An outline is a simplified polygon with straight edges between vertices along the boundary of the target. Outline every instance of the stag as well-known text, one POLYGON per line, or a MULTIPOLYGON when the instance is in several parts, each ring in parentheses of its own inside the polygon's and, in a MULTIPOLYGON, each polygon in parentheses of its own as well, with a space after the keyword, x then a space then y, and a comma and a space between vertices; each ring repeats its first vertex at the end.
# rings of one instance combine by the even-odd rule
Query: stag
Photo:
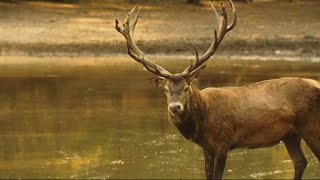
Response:
POLYGON ((202 147, 205 159, 205 174, 207 179, 222 179, 227 156, 229 151, 238 148, 256 148, 273 146, 283 141, 291 159, 294 165, 294 179, 301 179, 307 165, 307 161, 301 148, 301 138, 304 140, 318 160, 320 160, 320 83, 315 80, 303 78, 289 77, 267 80, 240 87, 217 88, 211 87, 199 90, 193 84, 205 67, 204 63, 214 54, 225 35, 235 27, 237 20, 235 8, 233 1, 229 0, 233 15, 232 22, 228 24, 226 10, 222 2, 220 15, 211 3, 213 11, 218 18, 218 29, 214 31, 214 40, 206 52, 200 57, 195 49, 196 59, 193 63, 180 73, 173 74, 157 64, 148 60, 133 40, 134 29, 139 17, 140 8, 136 5, 128 14, 121 28, 117 19, 115 23, 115 29, 125 37, 128 53, 134 60, 140 63, 149 71, 158 76, 149 78, 149 82, 158 87, 163 87, 167 98, 168 110, 168 118, 184 137, 202 147))

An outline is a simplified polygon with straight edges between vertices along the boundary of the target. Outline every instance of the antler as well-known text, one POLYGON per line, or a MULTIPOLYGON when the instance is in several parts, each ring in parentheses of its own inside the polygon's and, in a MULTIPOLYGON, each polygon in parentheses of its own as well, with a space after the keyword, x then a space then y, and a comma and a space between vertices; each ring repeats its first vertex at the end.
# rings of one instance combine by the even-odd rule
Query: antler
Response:
POLYGON ((172 76, 172 74, 160 66, 154 63, 152 63, 145 58, 143 53, 138 47, 134 41, 133 38, 133 34, 135 26, 139 18, 140 7, 136 6, 128 13, 128 15, 124 21, 123 25, 123 29, 119 27, 119 22, 116 18, 115 23, 115 29, 124 36, 127 42, 127 44, 128 54, 135 60, 140 63, 144 65, 145 68, 156 75, 168 78, 168 77, 172 76))
POLYGON ((211 1, 211 5, 213 10, 218 19, 219 29, 215 29, 214 34, 214 41, 210 46, 203 56, 202 55, 199 59, 197 50, 195 48, 196 55, 197 57, 195 62, 193 63, 182 72, 182 74, 189 74, 200 66, 205 62, 214 54, 222 40, 226 33, 233 29, 237 23, 237 19, 235 7, 232 1, 233 0, 229 0, 231 7, 232 7, 233 19, 230 25, 228 25, 227 20, 227 15, 226 10, 223 3, 221 3, 221 7, 222 11, 221 14, 218 13, 211 1))

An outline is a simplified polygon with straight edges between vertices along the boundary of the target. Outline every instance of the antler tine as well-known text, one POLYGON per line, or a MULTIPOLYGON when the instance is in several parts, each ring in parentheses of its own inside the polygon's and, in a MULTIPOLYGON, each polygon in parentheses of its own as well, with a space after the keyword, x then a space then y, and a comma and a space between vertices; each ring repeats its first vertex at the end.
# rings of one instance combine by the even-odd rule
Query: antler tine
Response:
POLYGON ((227 19, 227 15, 226 10, 223 3, 221 3, 221 10, 222 10, 221 14, 218 13, 214 6, 212 2, 211 1, 211 6, 214 14, 215 14, 218 19, 218 31, 216 28, 214 31, 214 40, 206 52, 196 61, 191 65, 184 70, 183 72, 184 72, 188 71, 189 73, 196 69, 200 66, 205 62, 214 54, 225 35, 226 33, 234 28, 237 22, 237 18, 234 4, 233 4, 232 0, 229 0, 230 4, 232 8, 233 19, 230 25, 228 25, 227 19))
POLYGON ((198 50, 193 44, 192 47, 195 52, 196 60, 196 62, 193 62, 191 59, 191 63, 190 66, 189 66, 180 74, 183 75, 187 75, 191 72, 190 69, 192 69, 194 65, 199 63, 198 60, 199 62, 199 57, 198 50))
POLYGON ((199 61, 199 56, 197 48, 195 46, 193 47, 195 52, 196 57, 196 61, 199 61))
POLYGON ((227 26, 227 31, 228 31, 232 30, 235 26, 237 22, 237 18, 236 11, 235 7, 232 1, 230 0, 229 1, 232 8, 233 18, 233 19, 230 25, 227 26))
POLYGON ((115 23, 115 29, 124 36, 127 42, 127 46, 128 54, 136 61, 140 63, 149 71, 157 75, 168 78, 169 77, 173 75, 165 69, 158 65, 154 63, 151 63, 149 60, 145 59, 143 52, 142 52, 136 44, 133 39, 133 33, 138 20, 139 19, 140 7, 136 5, 128 14, 124 21, 123 26, 123 28, 119 27, 119 22, 116 18, 115 23))
MULTIPOLYGON (((196 64, 200 63, 198 62, 199 60, 199 55, 198 50, 193 44, 192 47, 195 53, 196 59, 195 65, 196 64)), ((191 67, 192 66, 195 64, 191 63, 191 67)))
POLYGON ((210 0, 211 7, 214 12, 216 16, 217 17, 221 16, 220 15, 217 11, 212 2, 210 0))

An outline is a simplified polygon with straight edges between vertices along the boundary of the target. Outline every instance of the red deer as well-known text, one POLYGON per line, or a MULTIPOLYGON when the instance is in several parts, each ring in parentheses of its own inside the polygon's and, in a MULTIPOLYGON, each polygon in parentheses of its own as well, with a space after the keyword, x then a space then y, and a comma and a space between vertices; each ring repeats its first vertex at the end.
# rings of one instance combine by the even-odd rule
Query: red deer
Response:
POLYGON ((234 3, 230 0, 230 5, 232 9, 233 19, 231 23, 227 24, 227 13, 222 2, 221 7, 222 11, 219 15, 212 4, 213 13, 219 18, 219 29, 214 31, 214 40, 206 52, 200 58, 195 48, 196 60, 182 72, 173 74, 157 64, 148 60, 133 40, 133 32, 139 17, 140 8, 136 6, 130 11, 123 23, 123 27, 119 27, 119 23, 117 19, 115 29, 125 37, 128 53, 134 60, 140 63, 149 71, 158 76, 149 78, 149 82, 158 87, 162 87, 167 97, 168 111, 168 118, 186 139, 190 140, 202 147, 205 159, 205 173, 207 179, 222 179, 228 151, 238 148, 256 148, 273 146, 283 141, 294 165, 294 179, 301 179, 307 165, 307 161, 300 147, 301 139, 304 139, 318 160, 320 160, 320 83, 312 79, 289 77, 268 80, 240 87, 215 88, 211 87, 199 90, 192 83, 198 78, 205 65, 201 65, 214 54, 226 33, 235 27, 237 20, 234 3))

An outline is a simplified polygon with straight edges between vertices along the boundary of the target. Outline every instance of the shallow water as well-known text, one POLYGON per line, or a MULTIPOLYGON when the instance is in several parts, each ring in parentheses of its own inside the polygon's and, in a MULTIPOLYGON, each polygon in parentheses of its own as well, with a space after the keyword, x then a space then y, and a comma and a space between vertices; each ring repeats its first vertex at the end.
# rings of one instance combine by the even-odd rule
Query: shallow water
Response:
MULTIPOLYGON (((149 77, 150 73, 144 71, 141 66, 126 57, 116 56, 103 58, 23 57, 0 57, 0 178, 157 178, 205 178, 202 152, 200 148, 184 139, 178 132, 167 120, 165 99, 161 90, 152 87, 145 82, 145 77, 149 77)), ((217 60, 209 63, 207 69, 199 80, 198 84, 201 88, 209 86, 224 86, 243 85, 261 80, 285 76, 299 76, 320 79, 320 63, 310 62, 217 60)), ((271 148, 267 148, 252 150, 241 149, 232 151, 229 155, 224 175, 225 178, 284 178, 291 179, 293 175, 293 167, 284 145, 280 144, 271 148)), ((320 165, 307 146, 303 143, 303 148, 309 163, 303 178, 320 178, 320 165)), ((183 69, 187 63, 180 57, 169 57, 156 60, 162 65, 174 72, 183 69)))

